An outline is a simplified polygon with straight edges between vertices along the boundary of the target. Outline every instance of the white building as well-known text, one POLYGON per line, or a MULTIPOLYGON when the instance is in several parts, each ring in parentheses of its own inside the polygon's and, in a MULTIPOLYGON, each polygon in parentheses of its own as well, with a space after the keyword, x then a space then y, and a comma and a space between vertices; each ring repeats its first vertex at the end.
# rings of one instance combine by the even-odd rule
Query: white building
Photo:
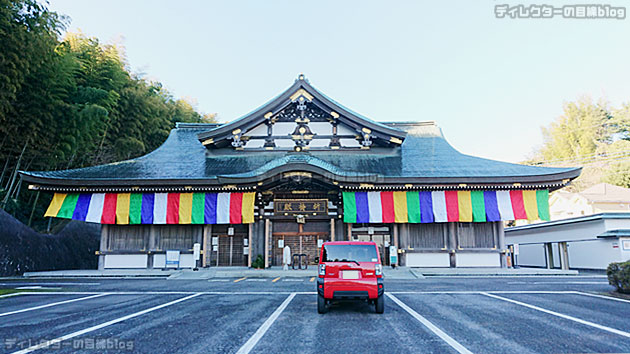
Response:
POLYGON ((552 194, 549 199, 551 220, 557 220, 600 213, 615 212, 630 212, 630 189, 617 186, 606 183, 600 183, 578 193, 573 193, 562 190, 557 191, 552 194))
POLYGON ((630 260, 630 213, 602 213, 529 225, 518 226, 505 229, 505 236, 507 245, 513 248, 518 243, 519 254, 516 263, 520 266, 572 269, 605 269, 612 262, 618 262, 630 260))

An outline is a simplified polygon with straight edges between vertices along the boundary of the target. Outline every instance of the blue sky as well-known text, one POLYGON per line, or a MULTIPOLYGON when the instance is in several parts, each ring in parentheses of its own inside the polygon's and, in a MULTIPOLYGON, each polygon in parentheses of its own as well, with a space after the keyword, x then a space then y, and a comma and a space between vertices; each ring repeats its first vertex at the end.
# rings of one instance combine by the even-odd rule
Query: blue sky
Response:
MULTIPOLYGON (((463 153, 512 162, 524 160, 542 141, 540 127, 547 125, 562 113, 562 103, 587 95, 596 100, 603 98, 616 105, 630 100, 630 20, 522 19, 495 19, 493 6, 505 3, 513 5, 527 2, 493 1, 320 1, 313 2, 268 1, 50 0, 50 8, 71 18, 69 31, 80 30, 105 42, 122 42, 131 70, 162 82, 175 96, 193 98, 201 112, 217 112, 221 121, 232 120, 254 109, 287 88, 301 72, 324 93, 353 110, 379 121, 436 121, 451 144, 463 153)), ((576 1, 549 1, 556 5, 581 3, 576 1)), ((621 7, 625 2, 617 1, 608 3, 621 7)))

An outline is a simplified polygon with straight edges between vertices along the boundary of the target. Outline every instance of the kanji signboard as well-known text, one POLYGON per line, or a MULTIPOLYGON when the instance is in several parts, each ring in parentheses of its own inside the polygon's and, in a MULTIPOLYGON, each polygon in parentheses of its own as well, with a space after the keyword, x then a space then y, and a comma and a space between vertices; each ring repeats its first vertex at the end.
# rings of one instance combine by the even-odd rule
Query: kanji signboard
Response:
POLYGON ((274 212, 278 215, 290 215, 301 214, 322 215, 326 215, 328 212, 328 199, 276 199, 274 202, 274 212))

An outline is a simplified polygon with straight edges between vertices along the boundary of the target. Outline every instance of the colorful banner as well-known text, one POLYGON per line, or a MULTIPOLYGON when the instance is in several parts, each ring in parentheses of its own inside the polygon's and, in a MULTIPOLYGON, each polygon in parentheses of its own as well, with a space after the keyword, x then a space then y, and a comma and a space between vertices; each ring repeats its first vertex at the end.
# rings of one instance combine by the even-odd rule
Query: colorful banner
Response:
POLYGON ((531 220, 550 220, 548 200, 549 196, 548 190, 512 190, 508 191, 433 191, 359 192, 343 192, 344 222, 349 223, 412 223, 505 221, 522 219, 531 220))
POLYGON ((47 217, 57 217, 96 223, 109 224, 243 224, 254 222, 254 211, 255 193, 249 193, 79 193, 55 193, 52 201, 45 215, 47 217))

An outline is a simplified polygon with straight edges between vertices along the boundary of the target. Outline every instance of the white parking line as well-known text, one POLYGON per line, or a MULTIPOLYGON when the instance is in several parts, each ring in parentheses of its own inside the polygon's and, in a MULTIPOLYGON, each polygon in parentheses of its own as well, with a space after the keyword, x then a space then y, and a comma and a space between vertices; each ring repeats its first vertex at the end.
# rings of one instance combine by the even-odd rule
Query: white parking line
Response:
POLYGON ((600 295, 596 294, 592 294, 578 291, 575 291, 571 292, 580 295, 593 297, 600 298, 604 299, 617 301, 621 302, 630 303, 630 300, 618 298, 610 296, 600 295))
POLYGON ((261 326, 247 342, 238 350, 237 354, 246 354, 250 352, 275 321, 288 305, 292 300, 295 297, 296 293, 291 293, 284 301, 272 314, 261 326))
POLYGON ((13 353, 14 354, 20 354, 29 353, 41 349, 46 348, 57 343, 91 332, 129 319, 166 307, 202 295, 202 293, 195 293, 195 294, 144 310, 106 322, 75 332, 41 343, 13 353))
POLYGON ((96 286, 101 284, 99 283, 92 283, 70 282, 11 282, 9 283, 0 283, 0 286, 17 286, 15 285, 24 286, 38 286, 36 285, 43 286, 80 286, 96 286))
POLYGON ((575 291, 548 291, 544 290, 536 291, 538 290, 516 291, 499 291, 501 290, 494 291, 490 291, 392 291, 387 293, 394 294, 443 294, 466 295, 476 295, 484 293, 493 293, 516 294, 570 294, 575 291))
POLYGON ((282 279, 283 282, 302 282, 306 279, 299 279, 285 278, 287 279, 282 279))
POLYGON ((482 295, 501 300, 509 302, 532 309, 556 316, 562 318, 603 330, 612 333, 620 335, 626 337, 630 338, 630 333, 622 331, 616 329, 601 325, 574 317, 549 310, 536 306, 515 300, 503 297, 488 293, 482 293, 482 295))
POLYGON ((0 294, 0 298, 3 298, 15 296, 23 294, 25 292, 14 292, 16 293, 12 293, 1 295, 0 294))
POLYGON ((229 282, 232 280, 230 279, 211 279, 207 281, 211 282, 229 282))
POLYGON ((425 278, 429 279, 436 278, 468 279, 486 278, 501 279, 515 278, 522 279, 532 278, 539 279, 570 279, 593 278, 607 278, 607 275, 425 275, 425 278))
POLYGON ((19 290, 59 290, 62 288, 58 287, 52 287, 34 286, 24 286, 22 287, 17 287, 14 289, 19 290))
MULTIPOLYGON (((100 294, 123 295, 186 295, 200 293, 206 295, 259 295, 276 294, 285 295, 294 293, 299 294, 315 294, 315 291, 296 292, 286 291, 203 291, 199 292, 189 291, 121 291, 99 292, 92 292, 87 291, 83 292, 23 292, 22 295, 77 295, 100 294)), ((556 291, 538 290, 516 291, 485 290, 487 291, 393 291, 388 293, 395 294, 438 294, 471 295, 478 295, 484 293, 509 294, 572 294, 576 291, 556 291)))
MULTIPOLYGON (((26 292, 7 294, 0 297, 5 297, 18 295, 90 295, 99 294, 122 295, 187 295, 199 293, 206 295, 273 295, 304 294, 315 294, 315 291, 292 292, 290 291, 203 291, 199 292, 191 291, 121 291, 99 292, 88 291, 60 292, 42 292, 35 291, 31 292, 26 292)), ((512 291, 508 290, 486 290, 484 291, 390 291, 389 294, 404 295, 416 294, 421 295, 449 294, 456 295, 476 295, 488 293, 495 294, 579 294, 579 291, 569 290, 558 291, 544 290, 526 290, 520 291, 516 290, 512 291)), ((602 297, 625 302, 630 302, 630 301, 604 296, 602 297)), ((596 295, 583 293, 587 295, 597 296, 596 295)))
POLYGON ((67 300, 38 306, 8 312, 0 313, 0 317, 6 316, 14 314, 26 312, 54 306, 71 303, 86 300, 104 296, 109 294, 107 293, 101 293, 103 294, 98 294, 80 298, 67 300))
POLYGON ((417 320, 443 340, 459 353, 468 353, 473 354, 470 351, 440 329, 424 317, 419 314, 404 303, 400 300, 390 293, 386 293, 386 295, 402 308, 415 318, 417 320))
POLYGON ((251 279, 247 279, 244 281, 251 282, 266 282, 267 280, 268 279, 257 278, 253 278, 251 279))
POLYGON ((564 282, 554 281, 537 281, 529 282, 519 281, 516 281, 512 282, 507 282, 507 284, 532 284, 536 285, 545 284, 568 284, 575 285, 573 284, 584 285, 609 285, 609 283, 607 282, 585 281, 568 281, 564 282))
POLYGON ((305 291, 301 292, 283 291, 196 291, 198 292, 190 291, 117 291, 119 292, 111 291, 109 292, 23 292, 22 295, 86 295, 90 294, 127 295, 185 295, 196 294, 198 293, 204 295, 286 295, 294 293, 297 294, 316 294, 316 291, 305 291))

